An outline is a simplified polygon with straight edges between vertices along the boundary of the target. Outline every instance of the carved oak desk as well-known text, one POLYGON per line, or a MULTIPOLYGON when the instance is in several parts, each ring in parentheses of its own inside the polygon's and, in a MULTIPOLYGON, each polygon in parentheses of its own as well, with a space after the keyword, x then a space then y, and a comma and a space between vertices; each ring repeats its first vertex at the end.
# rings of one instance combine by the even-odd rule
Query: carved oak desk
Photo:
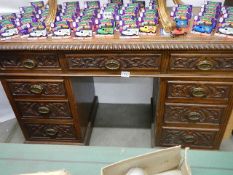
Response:
POLYGON ((119 77, 121 71, 129 71, 132 77, 154 77, 154 92, 153 103, 155 122, 155 137, 156 145, 169 146, 180 144, 195 148, 218 149, 222 139, 233 105, 233 45, 232 40, 210 37, 188 35, 187 37, 174 39, 161 37, 146 36, 135 39, 120 39, 116 36, 112 38, 98 38, 87 40, 77 40, 71 39, 55 40, 50 39, 33 41, 18 39, 0 42, 0 72, 1 80, 27 142, 34 143, 88 143, 93 121, 98 101, 94 91, 93 76, 119 77))

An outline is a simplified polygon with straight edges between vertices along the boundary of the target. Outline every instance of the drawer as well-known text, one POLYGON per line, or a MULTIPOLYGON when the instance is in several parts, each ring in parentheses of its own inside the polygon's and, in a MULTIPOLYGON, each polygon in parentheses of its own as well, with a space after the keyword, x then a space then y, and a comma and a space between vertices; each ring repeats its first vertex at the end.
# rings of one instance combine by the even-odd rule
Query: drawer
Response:
POLYGON ((20 116, 24 118, 48 118, 52 119, 61 118, 69 119, 72 118, 71 112, 70 111, 70 107, 68 101, 40 101, 34 101, 20 100, 16 100, 16 106, 20 116))
POLYGON ((172 71, 184 71, 188 72, 199 71, 208 71, 206 72, 215 71, 213 72, 220 71, 233 71, 233 54, 188 54, 178 53, 176 54, 172 54, 170 55, 170 59, 169 70, 172 71))
POLYGON ((0 69, 3 70, 49 70, 55 70, 62 69, 59 67, 61 67, 59 62, 58 55, 54 53, 26 53, 10 52, 6 52, 8 53, 3 52, 0 56, 0 69))
POLYGON ((159 54, 111 54, 91 55, 71 54, 66 54, 65 57, 67 61, 68 67, 68 69, 73 70, 112 70, 110 71, 119 70, 145 70, 158 71, 160 68, 161 55, 159 54))
POLYGON ((165 123, 179 123, 206 124, 212 124, 217 125, 222 124, 222 122, 225 116, 226 105, 216 105, 196 104, 190 104, 170 103, 165 103, 164 120, 165 123))
POLYGON ((162 131, 160 139, 160 145, 163 146, 168 146, 179 145, 191 147, 196 148, 214 148, 214 142, 216 137, 218 133, 218 130, 205 130, 197 129, 177 128, 171 128, 165 127, 161 129, 163 130, 162 131))
POLYGON ((64 80, 35 80, 15 79, 9 79, 7 80, 6 80, 8 88, 10 91, 11 95, 16 96, 30 96, 49 97, 64 97, 66 96, 66 92, 64 82, 64 80))
POLYGON ((73 125, 69 124, 49 124, 31 123, 24 123, 24 128, 29 138, 29 139, 44 140, 52 140, 56 141, 67 140, 74 140, 76 139, 75 128, 73 125))
POLYGON ((217 100, 228 101, 232 87, 232 83, 222 82, 216 82, 196 81, 168 81, 167 84, 167 91, 166 98, 169 99, 185 99, 193 101, 194 100, 208 100, 212 102, 214 102, 214 100, 217 100))

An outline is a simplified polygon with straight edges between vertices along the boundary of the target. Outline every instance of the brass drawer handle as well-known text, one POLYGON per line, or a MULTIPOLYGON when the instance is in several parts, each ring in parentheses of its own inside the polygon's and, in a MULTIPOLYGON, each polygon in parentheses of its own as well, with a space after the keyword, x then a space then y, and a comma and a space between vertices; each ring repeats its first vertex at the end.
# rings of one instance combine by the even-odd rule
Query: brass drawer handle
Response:
POLYGON ((200 70, 204 71, 211 70, 212 69, 214 65, 212 64, 214 63, 208 60, 203 60, 198 63, 197 64, 197 68, 200 70))
POLYGON ((41 94, 43 90, 43 87, 40 85, 33 85, 30 87, 30 91, 35 94, 41 94))
POLYGON ((46 128, 45 130, 45 134, 50 137, 53 137, 57 135, 58 133, 59 132, 55 129, 51 128, 46 128))
POLYGON ((198 122, 200 120, 201 116, 201 114, 197 112, 190 112, 187 117, 188 120, 192 122, 198 122))
POLYGON ((39 107, 38 110, 37 110, 39 114, 46 114, 50 113, 50 109, 48 107, 42 106, 43 107, 39 107))
POLYGON ((193 88, 192 92, 191 92, 193 97, 196 97, 201 98, 206 96, 207 94, 206 95, 206 90, 204 88, 198 87, 197 88, 193 88))
POLYGON ((116 60, 112 59, 111 60, 107 60, 105 63, 105 68, 109 70, 118 70, 120 67, 120 62, 116 60))
POLYGON ((190 144, 194 143, 195 139, 194 136, 190 135, 185 135, 183 138, 183 140, 186 144, 190 144))
POLYGON ((32 69, 36 67, 37 65, 36 61, 32 59, 26 59, 22 61, 24 62, 22 64, 24 65, 22 66, 28 69, 32 69))

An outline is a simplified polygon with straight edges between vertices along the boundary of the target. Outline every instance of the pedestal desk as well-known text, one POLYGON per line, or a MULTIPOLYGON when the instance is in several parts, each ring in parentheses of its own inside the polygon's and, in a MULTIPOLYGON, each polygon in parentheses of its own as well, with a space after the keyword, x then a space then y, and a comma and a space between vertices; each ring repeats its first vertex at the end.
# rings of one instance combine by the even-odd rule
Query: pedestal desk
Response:
POLYGON ((128 71, 132 77, 149 77, 154 78, 154 93, 152 103, 155 128, 155 144, 161 146, 170 146, 179 144, 195 148, 212 149, 218 149, 231 113, 233 104, 233 40, 214 37, 189 35, 184 37, 172 38, 153 36, 142 36, 138 38, 128 39, 120 39, 117 35, 112 38, 74 39, 42 39, 38 40, 14 39, 0 42, 0 74, 2 83, 27 142, 34 143, 73 143, 88 144, 94 117, 98 102, 94 89, 93 77, 97 76, 114 77, 119 77, 122 71, 128 71))

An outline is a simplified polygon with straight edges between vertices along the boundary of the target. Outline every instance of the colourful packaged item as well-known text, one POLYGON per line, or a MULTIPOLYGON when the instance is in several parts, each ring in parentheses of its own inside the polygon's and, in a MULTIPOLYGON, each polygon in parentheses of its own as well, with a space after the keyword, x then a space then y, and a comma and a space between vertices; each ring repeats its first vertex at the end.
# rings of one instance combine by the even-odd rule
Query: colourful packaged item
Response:
POLYGON ((99 9, 100 7, 100 2, 98 1, 86 1, 85 4, 85 8, 92 9, 99 9))
POLYGON ((120 28, 119 30, 122 37, 138 37, 139 35, 139 23, 136 19, 134 20, 120 21, 120 28))
POLYGON ((0 20, 15 20, 16 18, 16 14, 15 13, 11 13, 11 14, 0 15, 0 20))
POLYGON ((68 22, 66 21, 57 21, 59 22, 51 23, 52 33, 52 35, 56 38, 65 37, 69 37, 71 34, 71 30, 68 22))
POLYGON ((14 36, 18 35, 18 31, 17 26, 14 24, 15 23, 9 20, 1 20, 0 23, 0 35, 1 39, 5 39, 9 38, 9 39, 14 36))
POLYGON ((29 37, 34 38, 43 38, 47 36, 46 24, 45 26, 45 24, 41 22, 36 22, 38 23, 32 23, 31 26, 31 30, 29 30, 29 37))
POLYGON ((86 37, 84 38, 88 37, 92 37, 93 35, 92 28, 92 24, 94 23, 86 21, 85 21, 82 21, 78 22, 73 22, 74 33, 76 37, 83 37, 81 38, 86 37))
POLYGON ((115 3, 119 5, 120 6, 124 5, 123 4, 123 0, 111 0, 111 3, 115 3))
POLYGON ((34 2, 31 2, 31 6, 33 6, 35 8, 40 8, 38 9, 44 8, 44 2, 42 1, 38 1, 34 2))
POLYGON ((173 10, 170 15, 172 17, 176 24, 176 28, 175 29, 171 31, 170 36, 173 37, 184 35, 185 35, 189 32, 190 28, 189 26, 190 24, 190 20, 192 16, 192 5, 186 5, 180 4, 173 7, 173 10))
POLYGON ((114 20, 110 19, 98 19, 95 21, 96 27, 96 34, 99 35, 112 35, 114 34, 115 22, 114 20))

